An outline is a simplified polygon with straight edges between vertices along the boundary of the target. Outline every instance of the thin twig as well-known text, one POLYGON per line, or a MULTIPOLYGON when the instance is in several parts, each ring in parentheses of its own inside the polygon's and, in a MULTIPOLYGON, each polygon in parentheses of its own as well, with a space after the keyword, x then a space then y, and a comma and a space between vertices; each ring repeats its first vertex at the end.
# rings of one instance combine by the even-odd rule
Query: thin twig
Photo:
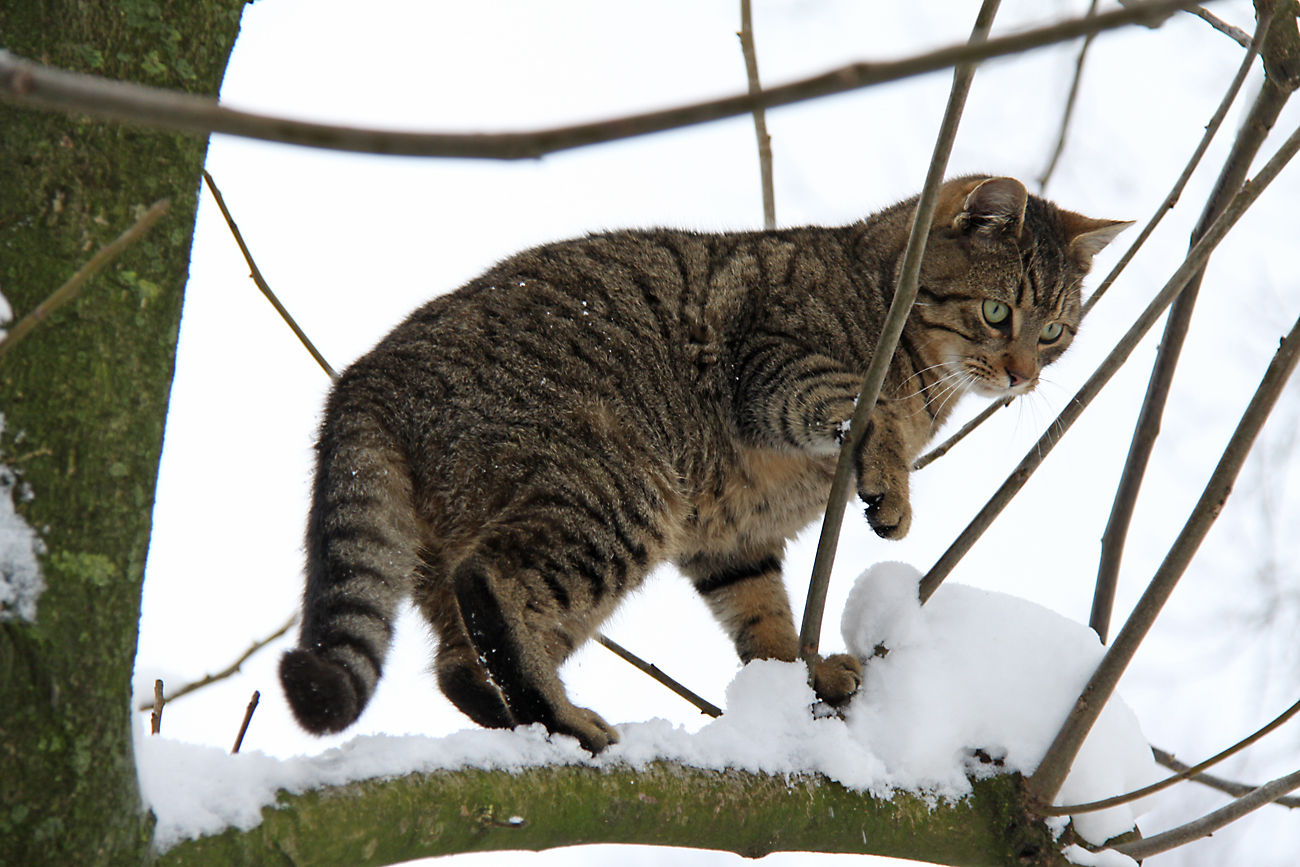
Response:
POLYGON ((168 209, 169 200, 163 199, 155 203, 138 218, 135 223, 114 240, 103 247, 84 265, 60 287, 16 324, 0 342, 0 358, 6 353, 41 322, 62 306, 76 297, 84 285, 131 244, 143 236, 168 209))
POLYGON ((912 471, 920 470, 935 460, 943 456, 952 448, 996 412, 1004 408, 1014 401, 1015 396, 1006 396, 990 403, 984 409, 944 442, 913 462, 912 471))
MULTIPOLYGON (((1104 644, 1107 640, 1110 620, 1128 530, 1145 473, 1160 429, 1164 411, 1205 271, 1203 266, 1191 278, 1171 307, 1110 513, 1103 535, 1090 622, 1104 644)), ((1249 169, 1290 94, 1270 79, 1266 79, 1245 123, 1241 127, 1211 195, 1191 236, 1193 245, 1225 207, 1247 176, 1249 169)), ((1260 36, 1266 36, 1267 23, 1261 23, 1260 36)))
MULTIPOLYGON (((766 124, 765 109, 757 104, 752 111, 754 122, 759 156, 765 229, 771 230, 776 228, 771 143, 766 124)), ((746 67, 749 94, 753 97, 762 93, 758 69, 752 22, 751 0, 741 0, 741 29, 738 34, 746 67)))
POLYGON ((1252 745, 1285 723, 1300 710, 1300 700, 1272 721, 1249 736, 1208 759, 1192 767, 1186 767, 1175 775, 1158 782, 1128 793, 1101 800, 1078 805, 1048 806, 1039 808, 1042 814, 1056 816, 1075 815, 1107 809, 1142 799, 1195 776, 1252 745))
MULTIPOLYGON (((1054 800, 1086 736, 1112 694, 1118 682, 1208 532, 1220 514, 1248 452, 1300 358, 1300 318, 1279 347, 1188 520, 1130 616, 1101 661, 1027 786, 1039 803, 1048 804, 1054 800)), ((1287 144, 1300 147, 1300 129, 1287 144)))
POLYGON ((239 753, 244 738, 254 713, 259 702, 260 693, 255 690, 246 708, 246 711, 233 747, 230 754, 235 754, 239 753))
MULTIPOLYGON (((1200 773, 1191 778, 1193 782, 1199 783, 1237 797, 1248 794, 1258 788, 1258 786, 1241 783, 1206 773, 1200 773)), ((1157 763, 1169 769, 1180 772, 1187 770, 1189 766, 1175 758, 1173 754, 1152 746, 1153 755, 1157 763)), ((1274 803, 1291 809, 1300 808, 1300 797, 1289 796, 1277 799, 1274 803)))
POLYGON ((743 95, 606 121, 532 132, 491 134, 429 134, 324 125, 233 110, 206 98, 47 68, 0 50, 0 97, 20 105, 205 135, 213 132, 319 148, 392 155, 512 159, 535 158, 551 152, 632 137, 750 113, 757 106, 771 108, 980 61, 1015 54, 1099 32, 1159 19, 1194 4, 1193 0, 1154 0, 1084 19, 1080 18, 1005 36, 976 47, 965 45, 941 49, 898 61, 853 64, 815 77, 763 91, 761 96, 743 95))
MULTIPOLYGON (((809 585, 800 636, 800 655, 811 667, 816 661, 828 584, 853 475, 853 460, 865 434, 887 370, 917 293, 920 268, 940 189, 965 102, 976 67, 972 64, 962 64, 955 69, 950 94, 925 181, 917 204, 894 295, 851 418, 848 434, 841 445, 809 585)), ((977 46, 985 40, 1001 0, 984 0, 968 43, 977 46)))
POLYGON ((162 715, 165 704, 163 680, 156 679, 154 685, 154 700, 152 708, 151 721, 151 734, 155 735, 160 734, 162 715))
POLYGON ((1249 47, 1251 40, 1250 34, 1243 30, 1222 20, 1200 6, 1187 10, 1191 14, 1196 15, 1220 32, 1231 37, 1243 47, 1249 47))
POLYGON ((1169 831, 1140 840, 1113 846, 1114 850, 1140 861, 1153 855, 1173 849, 1207 836, 1247 814, 1278 799, 1283 795, 1300 787, 1300 770, 1258 788, 1228 805, 1201 818, 1169 831))
MULTIPOLYGON (((1085 37, 1078 55, 1073 79, 1061 120, 1058 138, 1047 166, 1038 179, 1040 193, 1045 189, 1056 167, 1065 145, 1080 86, 1087 53, 1096 34, 1094 34, 1085 37)), ((1087 13, 1090 17, 1095 15, 1099 0, 1092 0, 1087 13)))
POLYGON ((1107 384, 1186 283, 1208 258, 1211 252, 1300 148, 1299 128, 1250 183, 1245 184, 1225 212, 1198 243, 1174 274, 1130 328, 1095 372, 1084 384, 1004 483, 923 578, 920 585, 921 601, 926 601, 1030 477, 1100 391, 1107 384))
POLYGON ((216 202, 250 269, 250 275, 257 286, 298 338, 303 345, 332 380, 337 380, 338 375, 323 357, 278 299, 262 276, 225 204, 222 196, 210 174, 204 169, 203 176, 216 202))
MULTIPOLYGON (((241 656, 233 663, 225 669, 213 675, 208 675, 200 680, 183 686, 164 700, 170 703, 196 690, 229 677, 238 672, 244 662, 257 652, 286 633, 299 620, 296 612, 289 620, 274 633, 261 640, 256 642, 241 656)), ((146 711, 154 709, 154 703, 143 704, 138 707, 138 711, 146 711)))
POLYGON ((596 641, 625 661, 632 665, 698 708, 701 712, 715 718, 721 716, 723 712, 720 708, 704 699, 662 672, 658 667, 643 660, 603 634, 596 634, 596 641))

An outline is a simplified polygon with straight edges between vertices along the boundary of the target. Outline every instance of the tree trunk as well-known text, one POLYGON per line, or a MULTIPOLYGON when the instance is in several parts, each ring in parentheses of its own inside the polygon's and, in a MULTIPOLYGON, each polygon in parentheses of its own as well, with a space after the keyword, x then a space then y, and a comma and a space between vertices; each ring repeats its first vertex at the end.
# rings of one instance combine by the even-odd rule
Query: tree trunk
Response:
MULTIPOLYGON (((7 611, 0 627, 0 864, 141 864, 148 856, 151 820, 141 810, 132 752, 130 694, 150 519, 206 139, 130 128, 0 104, 0 284, 18 318, 29 312, 160 197, 171 199, 170 213, 145 238, 0 360, 0 410, 5 416, 0 452, 31 498, 17 497, 16 509, 39 533, 45 547, 40 562, 46 587, 31 623, 7 611)), ((69 69, 215 96, 239 25, 243 0, 7 0, 0 8, 0 43, 17 54, 69 69)))

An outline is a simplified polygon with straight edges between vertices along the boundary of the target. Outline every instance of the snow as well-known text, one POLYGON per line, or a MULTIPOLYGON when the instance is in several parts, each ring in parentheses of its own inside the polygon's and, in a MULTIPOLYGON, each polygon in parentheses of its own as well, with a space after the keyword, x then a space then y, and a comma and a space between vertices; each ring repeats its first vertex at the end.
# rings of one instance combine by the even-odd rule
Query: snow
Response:
MULTIPOLYGON (((0 622, 17 619, 35 622, 38 598, 45 588, 37 557, 45 549, 37 533, 14 508, 13 497, 16 489, 22 497, 26 493, 15 472, 7 466, 0 465, 0 622)), ((0 314, 8 307, 0 295, 0 314)), ((0 432, 4 427, 4 416, 0 414, 0 432)))
MULTIPOLYGON (((220 749, 145 735, 137 728, 136 751, 144 801, 157 815, 156 843, 164 849, 183 839, 220 832, 224 827, 254 828, 281 788, 292 793, 369 778, 470 767, 510 771, 541 765, 643 766, 651 761, 675 761, 689 766, 773 774, 816 773, 885 799, 895 790, 913 791, 931 800, 961 798, 971 792, 968 775, 1033 771, 1103 650, 1092 631, 1035 604, 1003 594, 946 583, 923 609, 915 599, 919 572, 903 563, 882 563, 865 572, 854 586, 842 624, 849 650, 867 659, 864 686, 841 718, 810 712, 815 701, 802 664, 760 660, 744 667, 726 690, 726 713, 694 732, 662 719, 619 725, 620 742, 593 759, 570 737, 549 737, 539 725, 510 731, 465 730, 444 737, 365 735, 316 756, 279 760, 255 751, 231 755, 220 749), (1001 761, 997 766, 976 760, 976 751, 1001 761), (889 653, 871 657, 882 643, 889 653)), ((1145 785, 1160 777, 1136 718, 1119 700, 1112 700, 1086 743, 1057 803, 1097 800, 1145 785)), ((1074 818, 1076 831, 1094 845, 1132 828, 1138 810, 1126 806, 1074 818)), ((1075 861, 1114 867, 1122 861, 1075 861)))

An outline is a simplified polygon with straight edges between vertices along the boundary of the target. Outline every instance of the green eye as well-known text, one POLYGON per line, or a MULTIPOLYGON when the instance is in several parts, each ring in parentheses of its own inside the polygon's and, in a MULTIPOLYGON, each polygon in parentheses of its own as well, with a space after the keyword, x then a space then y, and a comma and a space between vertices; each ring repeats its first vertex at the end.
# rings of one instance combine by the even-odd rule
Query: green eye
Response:
POLYGON ((1009 307, 1004 303, 989 299, 984 301, 982 305, 982 312, 985 319, 990 325, 998 326, 1003 324, 1008 320, 1011 312, 1009 307))
POLYGON ((1062 336, 1064 329, 1063 323, 1055 322, 1051 322, 1044 326, 1040 332, 1039 338, 1039 342, 1043 344, 1050 344, 1055 342, 1062 336))

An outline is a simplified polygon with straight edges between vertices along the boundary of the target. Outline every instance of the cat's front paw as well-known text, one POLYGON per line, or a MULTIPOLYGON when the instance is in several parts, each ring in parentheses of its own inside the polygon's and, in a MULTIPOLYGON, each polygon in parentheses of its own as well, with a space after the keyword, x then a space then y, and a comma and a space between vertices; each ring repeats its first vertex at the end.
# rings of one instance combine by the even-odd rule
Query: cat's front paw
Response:
POLYGON ((862 681, 862 663, 855 657, 848 654, 836 654, 822 660, 814 667, 813 678, 813 688, 818 698, 833 706, 841 704, 858 691, 862 681))
POLYGON ((908 495, 891 492, 873 493, 859 489, 859 495, 866 505, 865 515, 871 528, 882 538, 896 540, 904 538, 910 529, 912 518, 912 512, 908 495))

